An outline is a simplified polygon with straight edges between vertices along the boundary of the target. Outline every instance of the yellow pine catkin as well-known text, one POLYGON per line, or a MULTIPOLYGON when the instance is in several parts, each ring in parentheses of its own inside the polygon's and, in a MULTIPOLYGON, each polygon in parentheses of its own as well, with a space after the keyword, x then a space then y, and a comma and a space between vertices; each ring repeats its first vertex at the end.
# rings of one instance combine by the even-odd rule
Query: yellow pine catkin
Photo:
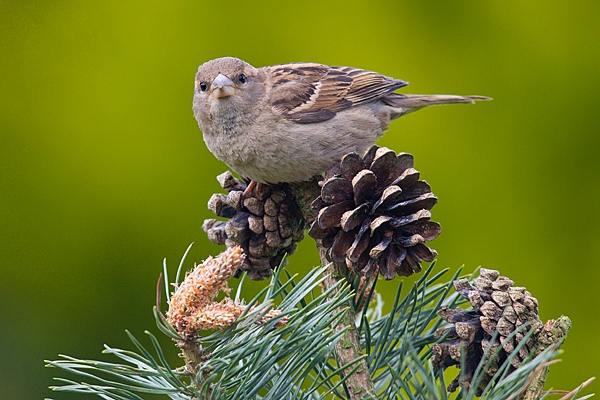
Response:
MULTIPOLYGON (((247 306, 237 303, 227 296, 220 302, 213 302, 214 298, 222 291, 228 294, 230 290, 226 282, 244 262, 245 256, 241 247, 235 246, 226 250, 214 258, 210 257, 186 274, 184 281, 179 286, 171 298, 167 315, 169 322, 179 334, 186 338, 195 337, 199 330, 209 330, 224 329, 231 325, 242 313, 247 306)), ((280 310, 270 310, 260 322, 263 322, 280 314, 280 310)), ((277 325, 285 324, 286 318, 282 318, 277 325)))

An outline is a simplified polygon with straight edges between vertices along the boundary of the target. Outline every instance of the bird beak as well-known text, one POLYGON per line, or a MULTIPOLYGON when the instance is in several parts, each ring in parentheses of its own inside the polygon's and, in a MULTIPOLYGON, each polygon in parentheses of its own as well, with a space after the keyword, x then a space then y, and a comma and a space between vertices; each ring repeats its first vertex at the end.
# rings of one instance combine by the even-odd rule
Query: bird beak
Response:
POLYGON ((214 80, 211 85, 210 95, 216 98, 228 97, 235 94, 235 87, 233 82, 227 77, 221 74, 219 74, 214 80))

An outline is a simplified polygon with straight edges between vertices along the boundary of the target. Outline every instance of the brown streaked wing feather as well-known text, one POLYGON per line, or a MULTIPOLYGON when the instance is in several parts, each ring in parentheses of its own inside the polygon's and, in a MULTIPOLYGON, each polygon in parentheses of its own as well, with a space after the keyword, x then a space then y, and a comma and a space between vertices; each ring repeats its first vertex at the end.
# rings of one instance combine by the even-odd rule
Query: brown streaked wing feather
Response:
POLYGON ((347 67, 330 67, 319 64, 303 64, 299 63, 269 67, 272 78, 272 104, 281 111, 284 116, 298 123, 310 123, 323 121, 333 118, 337 112, 358 105, 370 102, 380 98, 407 84, 403 81, 394 79, 369 71, 347 67))
POLYGON ((264 68, 267 69, 272 81, 271 100, 272 105, 286 114, 293 110, 309 102, 317 89, 317 85, 320 81, 327 73, 329 67, 319 64, 298 63, 294 64, 277 65, 264 68))

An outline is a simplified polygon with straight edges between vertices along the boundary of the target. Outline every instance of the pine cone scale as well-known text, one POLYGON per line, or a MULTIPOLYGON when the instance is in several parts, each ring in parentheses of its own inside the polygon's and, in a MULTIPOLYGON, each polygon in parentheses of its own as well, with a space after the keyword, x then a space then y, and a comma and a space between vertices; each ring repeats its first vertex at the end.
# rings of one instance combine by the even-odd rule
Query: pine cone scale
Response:
POLYGON ((393 169, 395 165, 396 161, 396 155, 394 151, 384 147, 377 150, 373 161, 370 166, 370 170, 374 173, 379 181, 385 184, 393 169))
MULTIPOLYGON (((398 272, 397 268, 402 264, 407 254, 407 250, 403 248, 398 246, 391 245, 386 253, 385 262, 382 266, 380 260, 380 269, 383 276, 387 279, 393 279, 398 272)), ((403 275, 399 274, 401 276, 407 276, 403 275)))
POLYGON ((387 211, 395 211, 393 214, 397 216, 404 216, 418 211, 424 209, 431 209, 437 202, 437 197, 432 193, 428 193, 418 197, 400 202, 393 205, 389 207, 387 211))
POLYGON ((393 238, 392 237, 391 230, 389 235, 385 235, 381 242, 379 243, 374 247, 370 250, 369 254, 371 258, 375 259, 379 258, 382 254, 388 247, 391 243, 393 238))
POLYGON ((317 221, 320 227, 324 229, 328 227, 339 228, 341 225, 341 218, 343 214, 351 209, 353 205, 352 202, 344 201, 345 202, 336 203, 321 209, 317 217, 317 221))
POLYGON ((392 218, 388 216, 384 215, 378 217, 370 223, 369 227, 372 235, 377 231, 377 229, 386 223, 392 220, 392 218))
POLYGON ((367 248, 369 244, 370 238, 366 233, 368 229, 370 224, 368 224, 369 220, 367 219, 363 224, 363 225, 358 232, 352 244, 346 253, 349 260, 353 262, 357 262, 362 254, 367 248))
POLYGON ((377 212, 380 208, 385 209, 392 205, 395 201, 401 197, 402 193, 402 189, 399 186, 393 185, 385 188, 382 194, 380 199, 375 203, 371 211, 373 213, 377 212))
POLYGON ((340 230, 336 235, 331 246, 330 251, 331 260, 335 262, 343 262, 346 257, 346 253, 354 241, 355 236, 353 232, 347 232, 340 230))
POLYGON ((349 201, 353 199, 353 191, 352 184, 347 180, 343 178, 333 178, 325 183, 322 189, 322 194, 321 196, 324 201, 329 204, 342 202, 349 201))
MULTIPOLYGON (((441 232, 441 225, 435 222, 427 221, 422 219, 428 219, 430 216, 420 216, 416 214, 412 214, 417 216, 418 220, 404 225, 400 225, 402 231, 408 234, 420 234, 426 241, 430 241, 438 237, 441 232)), ((390 223, 393 227, 394 222, 390 223)))
POLYGON ((407 237, 402 235, 401 233, 397 232, 395 236, 396 236, 395 239, 397 243, 406 248, 412 247, 424 242, 425 241, 423 237, 421 235, 417 234, 412 235, 407 237))
POLYGON ((431 262, 437 257, 437 253, 435 250, 431 249, 423 243, 419 243, 411 248, 412 251, 414 255, 415 255, 420 259, 427 262, 431 262))
POLYGON ((363 169, 353 178, 352 182, 352 186, 354 194, 354 204, 359 205, 364 204, 376 189, 378 180, 376 176, 371 170, 363 169))
POLYGON ((412 168, 408 168, 397 178, 391 182, 391 185, 397 185, 403 190, 411 186, 419 180, 420 174, 416 169, 412 168))
POLYGON ((343 157, 340 163, 340 169, 339 173, 344 179, 349 180, 365 167, 365 165, 361 157, 356 153, 349 153, 343 157))
POLYGON ((353 209, 348 211, 343 214, 340 220, 340 226, 343 230, 347 232, 359 226, 362 222, 367 214, 367 204, 363 204, 353 209))

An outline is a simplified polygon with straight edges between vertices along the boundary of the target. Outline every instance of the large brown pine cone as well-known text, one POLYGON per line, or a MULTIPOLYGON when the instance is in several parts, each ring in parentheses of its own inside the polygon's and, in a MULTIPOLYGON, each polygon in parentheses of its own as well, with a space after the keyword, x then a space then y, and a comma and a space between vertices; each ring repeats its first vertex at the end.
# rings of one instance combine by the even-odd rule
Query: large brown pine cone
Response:
POLYGON ((441 228, 438 223, 430 221, 430 210, 438 201, 427 182, 419 180, 420 173, 413 168, 414 160, 411 154, 403 153, 397 154, 389 148, 372 146, 363 157, 351 152, 328 171, 322 184, 321 196, 314 201, 313 208, 318 215, 309 232, 313 238, 322 240, 323 245, 328 249, 328 257, 331 261, 344 262, 359 275, 373 276, 377 270, 387 279, 393 279, 396 275, 405 276, 421 271, 421 261, 432 262, 437 254, 424 243, 439 236, 441 228))
POLYGON ((436 332, 437 337, 447 336, 444 342, 434 345, 432 359, 434 366, 444 368, 454 365, 460 367, 461 351, 465 351, 465 370, 447 387, 452 393, 459 386, 470 387, 474 372, 480 363, 484 363, 484 376, 476 390, 476 395, 480 396, 482 391, 498 370, 508 359, 530 329, 534 329, 534 333, 511 361, 510 370, 517 368, 531 353, 537 354, 538 338, 543 326, 538 314, 538 302, 524 287, 514 287, 512 280, 500 275, 498 271, 481 268, 479 277, 474 279, 472 284, 466 279, 454 280, 454 287, 473 306, 470 310, 442 308, 438 313, 444 320, 454 325, 452 328, 441 329, 436 332), (492 339, 497 329, 497 340, 492 339), (483 358, 487 349, 488 357, 483 358), (527 323, 526 327, 518 328, 527 323), (516 330, 516 334, 509 338, 516 330))
MULTIPOLYGON (((271 270, 279 266, 284 256, 292 254, 296 249, 296 243, 302 240, 304 236, 304 229, 306 225, 294 194, 286 184, 270 185, 261 185, 260 190, 255 189, 242 200, 242 195, 247 186, 244 182, 234 178, 231 172, 227 171, 217 177, 220 184, 229 194, 214 194, 209 201, 208 207, 219 217, 229 218, 226 222, 213 219, 204 220, 203 228, 212 242, 219 244, 225 244, 228 248, 238 245, 242 248, 247 256, 242 269, 248 271, 248 276, 252 279, 259 280, 271 275, 271 270)), ((234 276, 239 277, 242 271, 238 270, 234 276)))

